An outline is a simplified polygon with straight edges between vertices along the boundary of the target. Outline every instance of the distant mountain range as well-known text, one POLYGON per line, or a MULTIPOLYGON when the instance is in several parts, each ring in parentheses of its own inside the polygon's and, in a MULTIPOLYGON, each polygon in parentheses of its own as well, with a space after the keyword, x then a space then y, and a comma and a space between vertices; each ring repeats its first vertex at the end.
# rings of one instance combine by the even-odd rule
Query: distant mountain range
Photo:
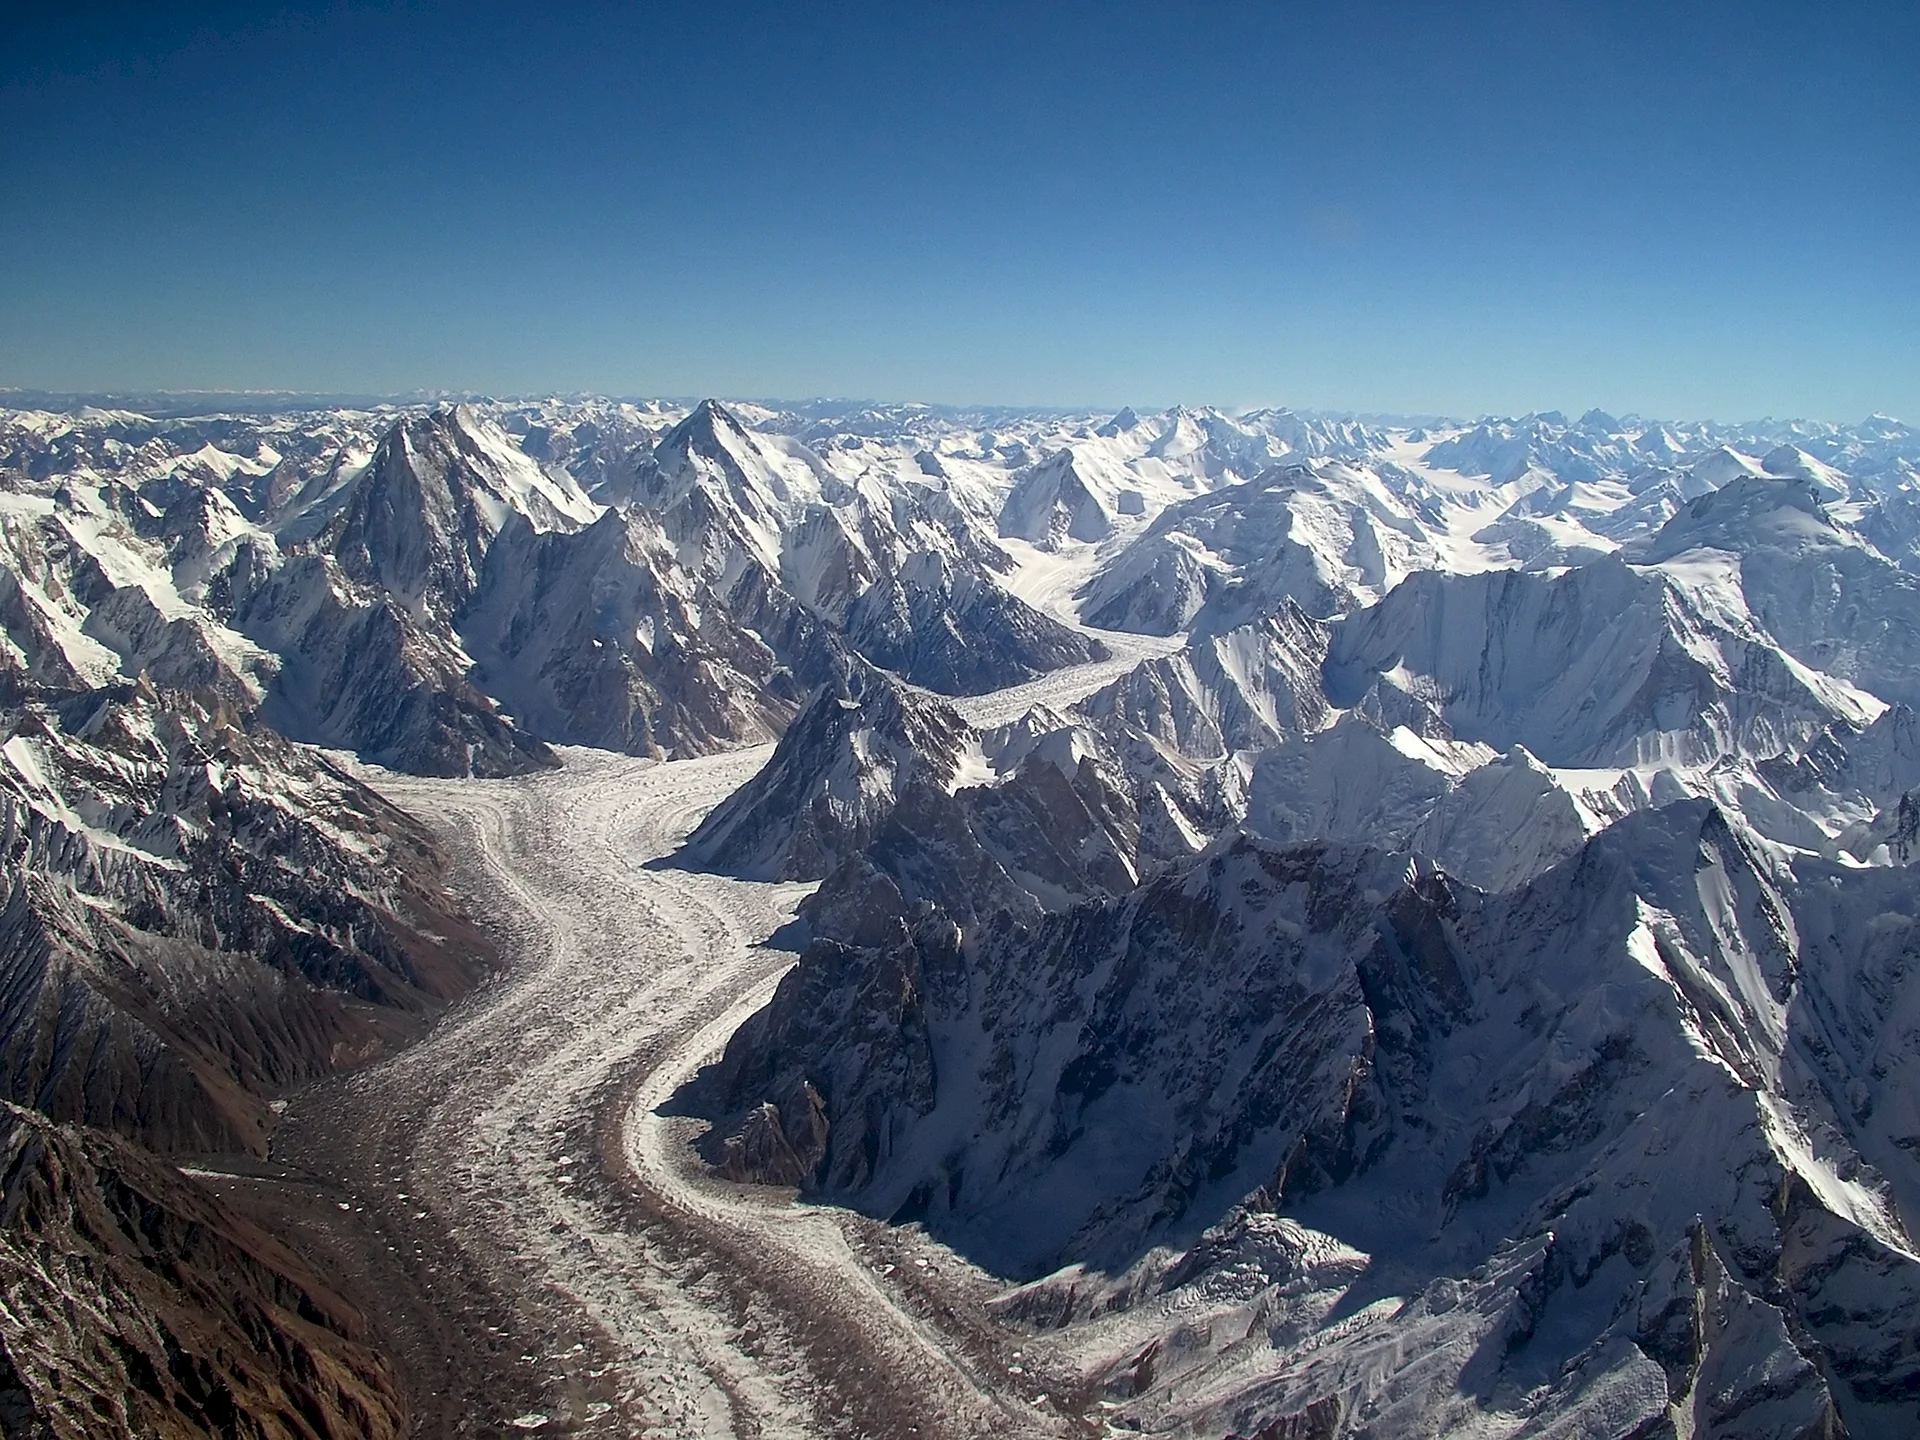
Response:
MULTIPOLYGON (((193 1210, 136 1152, 259 1148, 278 1093, 413 1035, 490 965, 424 833, 355 778, 345 758, 431 776, 505 777, 551 767, 570 744, 672 760, 776 740, 768 765, 694 831, 680 864, 809 883, 806 954, 701 1085, 723 1169, 928 1227, 1008 1281, 1009 1323, 1074 1327, 1115 1424, 1186 1436, 1663 1435, 1769 1437, 1920 1432, 1920 633, 1920 433, 1898 421, 1730 425, 1549 414, 1457 424, 1181 408, 1158 414, 572 400, 381 404, 334 397, 53 397, 10 392, 0 413, 0 787, 8 896, 0 923, 0 1055, 14 1150, 75 1176, 125 1170, 170 1214, 193 1210), (1103 660, 1112 679, 1082 698, 972 724, 970 700, 1103 660)), ((214 1273, 311 1289, 331 1373, 377 1418, 387 1380, 312 1278, 218 1220, 214 1273)), ((125 1295, 161 1318, 208 1303, 188 1275, 125 1295)), ((126 1379, 59 1345, 10 1362, 126 1379)), ((7 1222, 0 1262, 17 1265, 50 1231, 7 1222)))

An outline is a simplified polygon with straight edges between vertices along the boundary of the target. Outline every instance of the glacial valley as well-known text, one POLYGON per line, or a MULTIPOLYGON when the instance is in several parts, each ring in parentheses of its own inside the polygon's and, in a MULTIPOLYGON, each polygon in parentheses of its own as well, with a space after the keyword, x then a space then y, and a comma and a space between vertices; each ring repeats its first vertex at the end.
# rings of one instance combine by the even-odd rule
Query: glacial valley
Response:
POLYGON ((1920 433, 1897 421, 1726 424, 1556 413, 1475 422, 1180 408, 1157 414, 558 398, 421 403, 7 396, 0 414, 0 1063, 0 1434, 341 1435, 1457 1437, 1920 1434, 1920 433))

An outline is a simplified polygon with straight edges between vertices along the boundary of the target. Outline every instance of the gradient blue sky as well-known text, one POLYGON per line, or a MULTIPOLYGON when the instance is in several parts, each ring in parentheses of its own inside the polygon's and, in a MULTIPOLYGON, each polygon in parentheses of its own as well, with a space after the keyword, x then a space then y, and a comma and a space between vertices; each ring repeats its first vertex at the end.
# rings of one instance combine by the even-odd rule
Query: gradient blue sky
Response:
POLYGON ((1476 414, 1590 406, 1676 416, 1920 414, 1920 4, 1686 3, 917 5, 709 3, 699 5, 0 6, 0 385, 58 388, 259 388, 815 396, 1105 405, 1193 402, 1476 414))

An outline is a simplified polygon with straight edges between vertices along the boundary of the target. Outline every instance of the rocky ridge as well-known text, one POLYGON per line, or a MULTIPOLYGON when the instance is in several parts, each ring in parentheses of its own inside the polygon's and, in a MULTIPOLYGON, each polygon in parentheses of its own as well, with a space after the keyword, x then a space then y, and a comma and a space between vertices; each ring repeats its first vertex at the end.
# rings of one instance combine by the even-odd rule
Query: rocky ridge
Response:
MULTIPOLYGON (((939 741, 947 763, 891 792, 873 822, 816 861, 810 948, 696 1091, 724 1128, 713 1154, 727 1175, 772 1180, 897 1221, 916 1220, 993 1273, 1029 1280, 1002 1301, 1009 1322, 1065 1331, 1121 1425, 1187 1436, 1597 1433, 1755 1435, 1891 1433, 1920 1424, 1905 1316, 1920 1270, 1908 1108, 1884 1087, 1911 1059, 1888 1025, 1911 1004, 1913 814, 1902 573, 1840 514, 1846 476, 1771 453, 1702 482, 1635 476, 1648 503, 1634 543, 1480 575, 1425 566, 1377 592, 1334 595, 1319 557, 1239 626, 1202 626, 1184 651, 1146 663, 1074 709, 939 741), (1148 795, 1171 797, 1178 824, 1149 825, 1148 795)), ((1189 625, 1234 563, 1208 545, 1186 612, 1141 629, 1189 625)), ((1516 511, 1531 524, 1610 514, 1576 491, 1516 511)), ((1595 486, 1644 454, 1598 454, 1595 486)))
MULTIPOLYGON (((765 770, 708 818, 678 862, 821 884, 802 910, 807 953, 705 1083, 721 1168, 926 1225, 1009 1280, 1008 1323, 1065 1330, 1115 1420, 1173 1434, 1882 1433, 1920 1424, 1909 1357, 1915 1191, 1906 1080, 1917 764, 1911 711, 1913 434, 1901 425, 1724 427, 1589 414, 1425 427, 1191 410, 1095 417, 903 407, 521 404, 264 420, 13 412, 0 436, 4 656, 19 833, 10 974, 55 974, 95 1024, 94 1066, 20 1081, 75 1107, 126 1092, 127 1057, 161 1056, 168 1105, 106 1123, 244 1140, 274 1086, 396 1039, 464 981, 412 946, 440 910, 428 855, 390 884, 406 835, 323 760, 265 727, 429 773, 509 773, 552 763, 549 740, 676 756, 781 738, 765 770), (927 690, 986 692, 1096 655, 1098 642, 1026 601, 1079 589, 1083 621, 1190 638, 1084 701, 977 728, 927 690), (153 1019, 186 992, 221 997, 214 1041, 153 1019)), ((16 1019, 19 1053, 71 1055, 16 1019)))
POLYGON ((8 1303, 0 1313, 0 1416, 9 1434, 52 1436, 248 1434, 274 1440, 399 1436, 407 1432, 407 1409, 392 1371, 371 1346, 366 1320, 284 1245, 228 1211, 190 1178, 116 1136, 76 1125, 53 1125, 40 1113, 0 1103, 0 1265, 8 1303))

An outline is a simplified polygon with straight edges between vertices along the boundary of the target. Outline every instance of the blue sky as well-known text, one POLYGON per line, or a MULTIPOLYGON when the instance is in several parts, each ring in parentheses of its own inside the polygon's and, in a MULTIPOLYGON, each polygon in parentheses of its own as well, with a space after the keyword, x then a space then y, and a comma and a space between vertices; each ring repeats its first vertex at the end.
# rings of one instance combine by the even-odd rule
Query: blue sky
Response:
POLYGON ((1478 414, 1554 407, 1729 418, 1920 413, 1920 5, 1633 3, 1221 5, 711 4, 0 8, 0 385, 58 388, 256 388, 839 396, 1042 404, 1205 403, 1478 414))

